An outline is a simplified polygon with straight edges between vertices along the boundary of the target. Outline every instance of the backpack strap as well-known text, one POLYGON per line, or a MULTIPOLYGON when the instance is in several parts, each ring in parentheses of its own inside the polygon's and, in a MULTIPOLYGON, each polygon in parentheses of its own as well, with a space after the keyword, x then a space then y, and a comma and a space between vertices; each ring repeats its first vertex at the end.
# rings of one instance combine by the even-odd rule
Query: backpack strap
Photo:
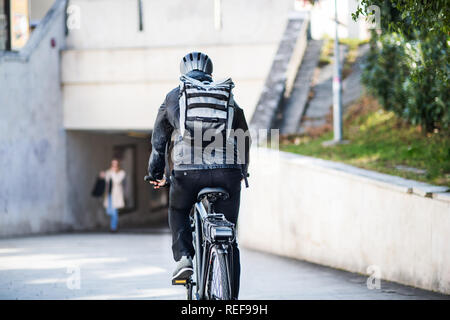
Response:
POLYGON ((181 81, 180 86, 179 84, 180 89, 179 102, 180 117, 179 121, 180 131, 181 136, 184 136, 185 128, 185 123, 187 115, 187 107, 186 90, 186 86, 184 81, 181 81))

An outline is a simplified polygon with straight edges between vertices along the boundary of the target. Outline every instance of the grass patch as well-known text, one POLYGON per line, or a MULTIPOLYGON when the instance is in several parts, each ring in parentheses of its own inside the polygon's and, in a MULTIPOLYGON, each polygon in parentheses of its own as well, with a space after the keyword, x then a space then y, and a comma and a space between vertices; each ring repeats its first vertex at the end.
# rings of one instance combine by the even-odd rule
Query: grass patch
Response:
MULTIPOLYGON (((358 55, 358 50, 359 46, 369 41, 364 40, 349 38, 342 38, 338 40, 340 44, 346 45, 348 49, 346 55, 342 69, 342 77, 345 78, 351 73, 353 64, 354 64, 358 55)), ((334 39, 326 35, 325 35, 323 39, 324 43, 320 55, 318 65, 322 67, 332 62, 332 58, 334 54, 334 39)))
POLYGON ((450 132, 436 132, 426 135, 420 126, 413 126, 408 124, 391 112, 383 110, 374 98, 365 96, 349 107, 344 117, 344 140, 350 140, 348 144, 326 147, 322 146, 322 142, 332 139, 333 135, 328 124, 323 131, 317 129, 303 136, 296 136, 282 137, 280 145, 281 150, 345 163, 363 168, 439 185, 450 186, 450 132), (419 173, 410 171, 400 170, 397 166, 409 167, 425 171, 425 173, 419 173))
POLYGON ((318 64, 320 68, 321 67, 331 63, 332 61, 333 52, 334 48, 334 44, 333 40, 329 37, 324 37, 323 41, 324 41, 321 51, 318 64))

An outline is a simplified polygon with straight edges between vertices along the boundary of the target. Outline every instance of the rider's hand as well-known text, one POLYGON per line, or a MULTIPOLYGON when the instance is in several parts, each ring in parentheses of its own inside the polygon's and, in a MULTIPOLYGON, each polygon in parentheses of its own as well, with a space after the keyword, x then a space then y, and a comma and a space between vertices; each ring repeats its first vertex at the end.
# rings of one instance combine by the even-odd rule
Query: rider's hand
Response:
POLYGON ((167 181, 165 176, 164 175, 163 179, 158 180, 154 181, 149 181, 150 183, 154 185, 154 189, 158 189, 165 186, 167 181))

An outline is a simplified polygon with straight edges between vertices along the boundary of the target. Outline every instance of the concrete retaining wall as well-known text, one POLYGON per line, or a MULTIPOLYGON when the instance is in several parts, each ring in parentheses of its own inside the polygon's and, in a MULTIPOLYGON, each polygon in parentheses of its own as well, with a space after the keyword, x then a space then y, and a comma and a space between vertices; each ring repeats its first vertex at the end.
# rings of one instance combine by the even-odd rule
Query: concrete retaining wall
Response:
POLYGON ((25 47, 18 52, 0 52, 0 236, 54 231, 65 229, 73 223, 73 217, 65 213, 64 205, 66 200, 65 149, 66 136, 63 127, 62 97, 60 87, 60 50, 65 45, 64 22, 64 1, 58 1, 34 31, 25 47), (55 47, 51 47, 51 39, 55 39, 55 47))
POLYGON ((372 274, 371 269, 379 271, 382 279, 450 294, 450 193, 443 192, 447 188, 431 186, 426 184, 361 169, 338 163, 259 148, 252 152, 250 188, 243 191, 239 228, 240 244, 247 247, 364 274, 372 274))

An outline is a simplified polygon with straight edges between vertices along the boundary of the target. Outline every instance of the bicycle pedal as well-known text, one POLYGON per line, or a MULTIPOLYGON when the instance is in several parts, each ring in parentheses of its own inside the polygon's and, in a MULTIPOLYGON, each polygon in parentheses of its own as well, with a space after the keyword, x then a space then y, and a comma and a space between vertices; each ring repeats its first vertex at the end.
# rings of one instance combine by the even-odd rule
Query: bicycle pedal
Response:
POLYGON ((178 280, 172 280, 172 285, 184 285, 189 284, 187 283, 191 280, 189 279, 182 279, 178 280))

